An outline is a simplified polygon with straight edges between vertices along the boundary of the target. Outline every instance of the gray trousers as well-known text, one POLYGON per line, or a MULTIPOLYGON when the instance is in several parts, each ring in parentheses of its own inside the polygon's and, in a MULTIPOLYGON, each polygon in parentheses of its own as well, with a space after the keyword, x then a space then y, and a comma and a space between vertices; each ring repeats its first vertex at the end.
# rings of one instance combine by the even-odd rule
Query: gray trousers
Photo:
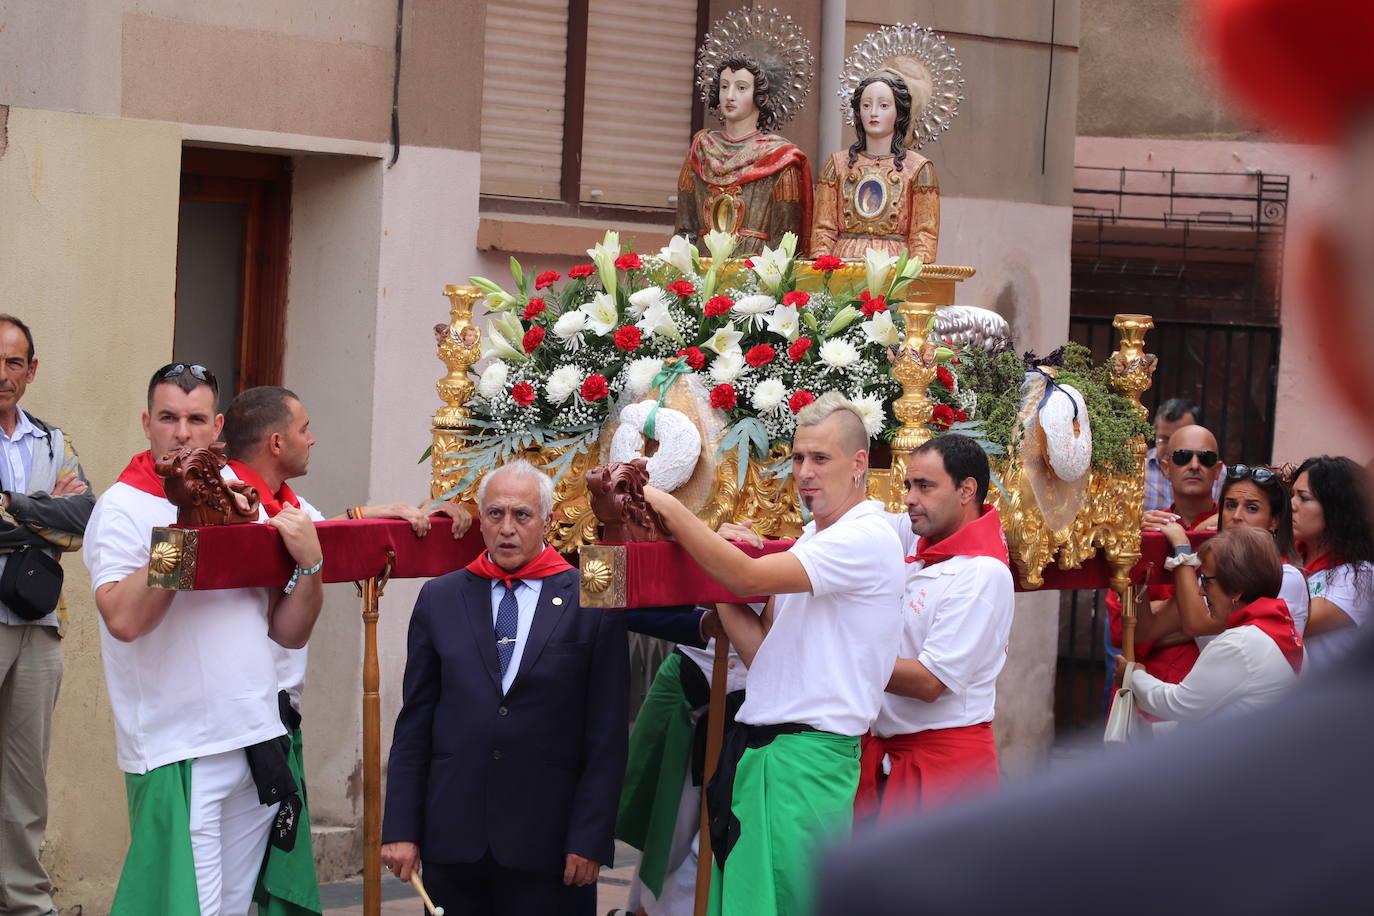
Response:
POLYGON ((0 625, 0 912, 8 916, 47 916, 52 910, 50 878, 38 859, 48 816, 46 768, 51 740, 52 721, 63 669, 61 641, 55 627, 28 625, 20 626, 0 625))

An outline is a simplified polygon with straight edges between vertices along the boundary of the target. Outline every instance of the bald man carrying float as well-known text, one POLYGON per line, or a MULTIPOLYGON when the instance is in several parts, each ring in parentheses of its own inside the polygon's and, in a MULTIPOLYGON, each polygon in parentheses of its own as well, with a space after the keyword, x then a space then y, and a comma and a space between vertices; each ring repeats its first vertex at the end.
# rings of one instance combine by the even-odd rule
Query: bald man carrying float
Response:
POLYGON ((859 775, 860 738, 876 717, 897 657, 904 566, 900 541, 878 502, 864 498, 869 439, 854 406, 832 391, 799 412, 791 466, 799 494, 813 517, 791 550, 754 559, 711 530, 669 494, 647 486, 644 492, 676 539, 711 577, 739 596, 772 595, 761 616, 740 605, 718 605, 722 624, 749 668, 749 690, 708 791, 715 868, 711 893, 711 913, 798 913, 808 911, 814 852, 826 838, 849 828, 859 775))

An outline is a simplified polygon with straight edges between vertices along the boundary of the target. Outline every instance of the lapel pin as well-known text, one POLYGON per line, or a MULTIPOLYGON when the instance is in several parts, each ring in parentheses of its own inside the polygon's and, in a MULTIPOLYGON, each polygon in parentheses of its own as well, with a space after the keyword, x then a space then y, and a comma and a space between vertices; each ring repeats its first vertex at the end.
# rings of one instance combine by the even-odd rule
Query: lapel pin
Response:
POLYGON ((564 600, 560 597, 553 597, 552 600, 552 604, 556 606, 561 606, 564 600))

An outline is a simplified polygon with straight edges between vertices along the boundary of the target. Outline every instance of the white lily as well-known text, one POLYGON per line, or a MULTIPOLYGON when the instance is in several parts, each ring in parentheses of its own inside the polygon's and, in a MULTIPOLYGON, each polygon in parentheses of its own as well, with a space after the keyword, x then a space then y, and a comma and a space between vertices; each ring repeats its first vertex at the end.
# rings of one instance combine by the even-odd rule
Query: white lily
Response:
POLYGON ((596 294, 591 301, 580 306, 580 310, 587 316, 589 327, 597 334, 603 336, 611 331, 616 325, 619 317, 613 296, 605 292, 596 294))
POLYGON ((489 311, 499 311, 517 301, 514 297, 507 293, 498 285, 486 278, 472 275, 469 279, 469 283, 479 288, 484 294, 483 306, 489 311))
POLYGON ((831 339, 823 343, 818 350, 818 357, 829 366, 836 369, 845 369, 857 362, 859 358, 859 353, 853 345, 844 339, 831 339))
POLYGON ((711 377, 716 383, 733 383, 744 370, 746 364, 740 351, 736 349, 721 354, 713 360, 708 370, 711 377))
POLYGON ((785 252, 789 260, 794 259, 798 240, 797 235, 791 231, 787 231, 783 235, 780 241, 780 249, 785 252))
POLYGON ((759 383, 755 389, 750 402, 756 410, 765 411, 777 408, 781 404, 786 392, 786 388, 780 380, 775 378, 769 378, 759 383))
POLYGON ((660 250, 658 257, 684 274, 688 273, 696 269, 699 257, 697 250, 684 236, 673 236, 666 247, 660 250))
POLYGON ((900 334, 892 319, 890 312, 879 312, 874 315, 872 319, 861 323, 861 327, 867 340, 885 347, 897 343, 900 339, 900 334))
POLYGON ((494 313, 489 316, 487 343, 487 353, 502 359, 511 359, 523 362, 528 358, 524 352, 521 342, 524 333, 517 318, 509 313, 494 313), (509 326, 511 321, 515 322, 514 329, 509 326))
POLYGON ((771 251, 766 245, 760 254, 752 256, 753 265, 752 269, 759 279, 761 286, 770 293, 776 293, 784 275, 793 259, 783 247, 771 251))
POLYGON ((878 398, 870 395, 864 395, 850 398, 850 402, 861 416, 865 429, 870 438, 878 436, 883 430, 886 420, 883 404, 878 398))
POLYGON ((711 338, 704 342, 701 346, 722 355, 730 351, 739 351, 739 342, 743 336, 742 332, 736 331, 732 321, 727 323, 715 332, 711 338))
POLYGON ((798 309, 794 306, 778 305, 767 319, 767 329, 791 342, 796 340, 800 334, 800 322, 798 309))
POLYGON ((882 295, 886 292, 886 286, 888 275, 897 262, 897 255, 886 255, 870 247, 865 254, 865 265, 867 289, 870 294, 875 296, 882 295))
POLYGON ((595 245, 592 249, 588 249, 587 253, 596 267, 604 289, 609 294, 614 294, 616 287, 616 273, 615 262, 621 253, 618 232, 608 231, 601 242, 595 245))
POLYGON ((774 309, 778 302, 772 297, 761 293, 743 297, 734 303, 731 310, 734 314, 743 318, 750 324, 756 327, 764 323, 764 314, 774 309))
POLYGON ((488 364, 479 377, 478 392, 485 398, 492 400, 505 390, 509 372, 509 365, 498 359, 488 364))
POLYGON ((702 240, 706 247, 712 259, 713 266, 719 266, 729 259, 738 245, 739 241, 738 237, 730 233, 713 230, 705 235, 702 240))
POLYGON ((640 318, 651 306, 662 303, 666 308, 668 302, 663 290, 657 286, 651 286, 637 291, 629 296, 628 303, 628 311, 634 318, 640 318))
POLYGON ((560 404, 566 401, 573 393, 579 389, 582 382, 580 370, 575 365, 564 365, 553 371, 546 382, 546 397, 551 403, 560 404))
POLYGON ((662 370, 664 362, 662 358, 642 357, 631 362, 626 369, 626 387, 628 394, 632 397, 639 397, 648 391, 652 385, 654 379, 662 370))
POLYGON ((838 311, 828 324, 824 336, 832 337, 849 326, 860 313, 851 305, 846 305, 838 311))
POLYGON ((681 336, 671 316, 668 303, 660 299, 646 309, 637 324, 641 331, 649 335, 670 338, 681 342, 681 336))

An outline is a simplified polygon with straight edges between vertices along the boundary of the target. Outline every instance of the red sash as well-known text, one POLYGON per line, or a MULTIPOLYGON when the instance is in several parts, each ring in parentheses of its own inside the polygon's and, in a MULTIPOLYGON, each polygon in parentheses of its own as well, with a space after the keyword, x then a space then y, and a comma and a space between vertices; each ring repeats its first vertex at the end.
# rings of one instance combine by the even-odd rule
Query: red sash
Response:
POLYGON ((281 511, 285 503, 297 508, 301 507, 299 499, 285 481, 274 495, 265 480, 254 470, 242 462, 230 459, 228 465, 238 479, 256 488, 261 504, 266 511, 269 518, 273 517, 281 511))
POLYGON ((551 545, 547 545, 541 553, 518 570, 512 572, 503 569, 490 560, 487 552, 483 551, 480 556, 464 568, 476 575, 485 578, 502 580, 510 589, 514 580, 535 579, 542 579, 564 571, 573 569, 551 545))
POLYGON ((1009 566, 1009 554, 998 511, 990 505, 984 504, 981 508, 979 517, 943 540, 927 544, 925 537, 918 541, 916 554, 905 559, 907 563, 923 562, 928 566, 956 556, 985 556, 994 558, 1009 566))
POLYGON ((1227 629, 1245 625, 1255 626, 1271 638, 1278 646, 1296 674, 1301 672, 1303 653, 1303 640, 1297 632, 1286 602, 1277 598, 1259 598, 1232 613, 1228 618, 1227 629))
POLYGON ((958 799, 996 789, 1000 783, 1000 772, 991 722, 966 726, 929 730, 883 738, 869 734, 863 735, 860 778, 856 801, 856 814, 861 817, 877 812, 880 820, 903 816, 917 810, 928 811, 958 799), (884 754, 890 759, 891 769, 879 802, 878 783, 884 754))
POLYGON ((1308 548, 1304 542, 1298 542, 1297 547, 1299 554, 1304 562, 1302 569, 1303 574, 1309 577, 1314 574, 1321 571, 1335 568, 1343 564, 1337 562, 1333 554, 1329 551, 1309 560, 1307 556, 1308 548))
POLYGON ((164 479, 156 473, 154 461, 148 449, 133 457, 118 477, 118 481, 134 487, 153 496, 166 499, 164 479))

